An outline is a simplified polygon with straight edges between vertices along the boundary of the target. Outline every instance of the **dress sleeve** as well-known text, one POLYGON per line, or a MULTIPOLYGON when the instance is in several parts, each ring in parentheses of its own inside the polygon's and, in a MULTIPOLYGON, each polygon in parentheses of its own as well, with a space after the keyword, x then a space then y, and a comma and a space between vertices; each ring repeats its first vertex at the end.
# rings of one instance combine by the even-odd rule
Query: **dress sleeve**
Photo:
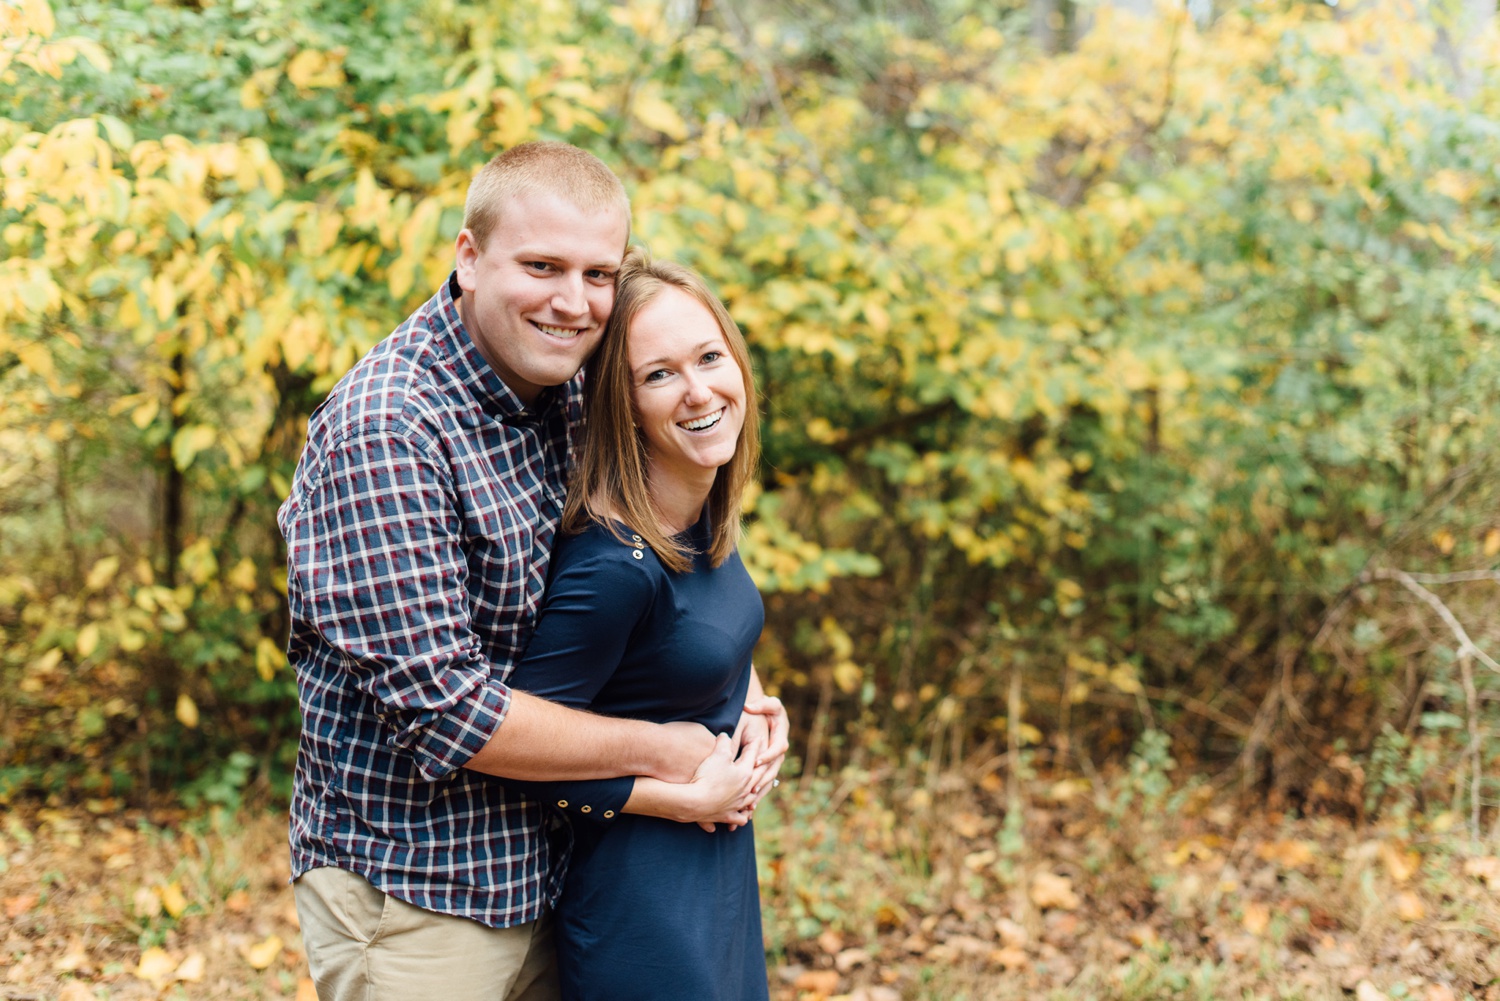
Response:
MULTIPOLYGON (((553 573, 535 631, 524 656, 508 680, 511 687, 569 707, 587 710, 619 667, 633 632, 648 615, 656 596, 655 562, 627 558, 631 548, 593 533, 564 541, 554 559, 553 573)), ((604 824, 618 817, 633 791, 634 776, 607 779, 535 782, 505 780, 507 784, 576 818, 604 824)))
POLYGON ((398 429, 371 427, 335 443, 288 526, 289 595, 294 611, 342 655, 355 686, 373 699, 391 745, 410 754, 423 778, 435 782, 467 763, 499 728, 509 708, 510 690, 483 653, 470 619, 462 528, 452 499, 450 470, 398 429))

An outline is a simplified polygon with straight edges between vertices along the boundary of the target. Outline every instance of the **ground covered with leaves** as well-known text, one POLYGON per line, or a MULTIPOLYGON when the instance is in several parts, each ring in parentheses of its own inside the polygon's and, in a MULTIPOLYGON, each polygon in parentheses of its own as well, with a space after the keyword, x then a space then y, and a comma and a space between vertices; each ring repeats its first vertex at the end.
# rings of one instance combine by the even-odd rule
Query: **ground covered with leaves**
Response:
MULTIPOLYGON (((1203 789, 1146 797, 1077 780, 1008 784, 993 774, 900 785, 851 769, 839 776, 788 784, 757 821, 773 996, 784 1001, 934 999, 1077 998, 1500 999, 1500 861, 1493 838, 1475 840, 1463 817, 1412 812, 1378 823, 1269 813, 1203 789)), ((30 999, 313 997, 288 879, 284 817, 272 809, 202 817, 159 811, 150 816, 99 800, 73 809, 11 807, 0 835, 0 998, 30 999)))

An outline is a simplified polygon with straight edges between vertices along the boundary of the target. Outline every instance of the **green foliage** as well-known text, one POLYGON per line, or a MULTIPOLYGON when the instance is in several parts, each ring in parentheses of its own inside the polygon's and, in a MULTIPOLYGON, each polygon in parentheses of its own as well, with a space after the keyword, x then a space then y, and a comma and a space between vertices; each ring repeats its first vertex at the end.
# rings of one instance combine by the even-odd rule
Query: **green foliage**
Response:
MULTIPOLYGON (((1234 11, 1201 31, 1182 16, 1100 23, 1075 52, 1052 58, 1028 47, 1008 11, 959 1, 890 5, 883 16, 839 6, 794 22, 771 6, 685 21, 662 3, 279 2, 74 4, 55 12, 37 1, 5 9, 0 292, 0 615, 6 732, 0 797, 20 790, 117 796, 167 784, 205 802, 230 801, 253 782, 284 783, 296 739, 294 687, 278 651, 286 626, 274 508, 285 492, 307 415, 338 377, 446 276, 468 176, 491 154, 527 137, 564 138, 601 153, 632 189, 637 238, 708 273, 749 336, 766 400, 764 475, 750 502, 744 556, 769 600, 770 624, 757 663, 805 721, 817 714, 831 755, 908 749, 930 758, 1000 737, 1033 751, 1124 752, 1140 730, 1189 759, 1244 752, 1283 790, 1342 735, 1363 753, 1388 721, 1416 718, 1445 762, 1476 715, 1442 639, 1413 647, 1426 621, 1365 571, 1397 564, 1443 570, 1494 564, 1499 311, 1500 95, 1492 83, 1465 105, 1432 84, 1399 19, 1376 9, 1335 19, 1315 7, 1234 11), (1004 685, 1022 671, 1022 702, 1010 713, 1004 685)), ((1135 759, 1157 775, 1165 766, 1151 743, 1135 759)))

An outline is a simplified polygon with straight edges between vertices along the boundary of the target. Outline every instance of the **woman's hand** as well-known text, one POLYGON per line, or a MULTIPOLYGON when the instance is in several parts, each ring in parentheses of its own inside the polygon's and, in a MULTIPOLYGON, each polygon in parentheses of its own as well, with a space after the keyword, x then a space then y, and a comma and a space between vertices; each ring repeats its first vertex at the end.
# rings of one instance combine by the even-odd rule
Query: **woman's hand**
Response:
POLYGON ((778 698, 761 695, 747 700, 736 734, 741 756, 752 756, 756 764, 753 787, 755 804, 778 782, 777 777, 788 750, 789 721, 784 707, 778 698))

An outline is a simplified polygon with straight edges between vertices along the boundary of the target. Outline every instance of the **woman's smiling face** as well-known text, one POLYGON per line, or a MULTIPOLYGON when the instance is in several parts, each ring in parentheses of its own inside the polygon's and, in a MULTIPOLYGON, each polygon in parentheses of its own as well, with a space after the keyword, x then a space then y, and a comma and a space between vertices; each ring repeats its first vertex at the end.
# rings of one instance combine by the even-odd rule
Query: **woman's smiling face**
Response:
POLYGON ((628 348, 636 419, 646 443, 651 479, 659 483, 662 476, 682 477, 686 483, 700 482, 733 458, 744 420, 745 378, 729 349, 714 313, 678 287, 666 286, 638 312, 630 326, 628 348))

